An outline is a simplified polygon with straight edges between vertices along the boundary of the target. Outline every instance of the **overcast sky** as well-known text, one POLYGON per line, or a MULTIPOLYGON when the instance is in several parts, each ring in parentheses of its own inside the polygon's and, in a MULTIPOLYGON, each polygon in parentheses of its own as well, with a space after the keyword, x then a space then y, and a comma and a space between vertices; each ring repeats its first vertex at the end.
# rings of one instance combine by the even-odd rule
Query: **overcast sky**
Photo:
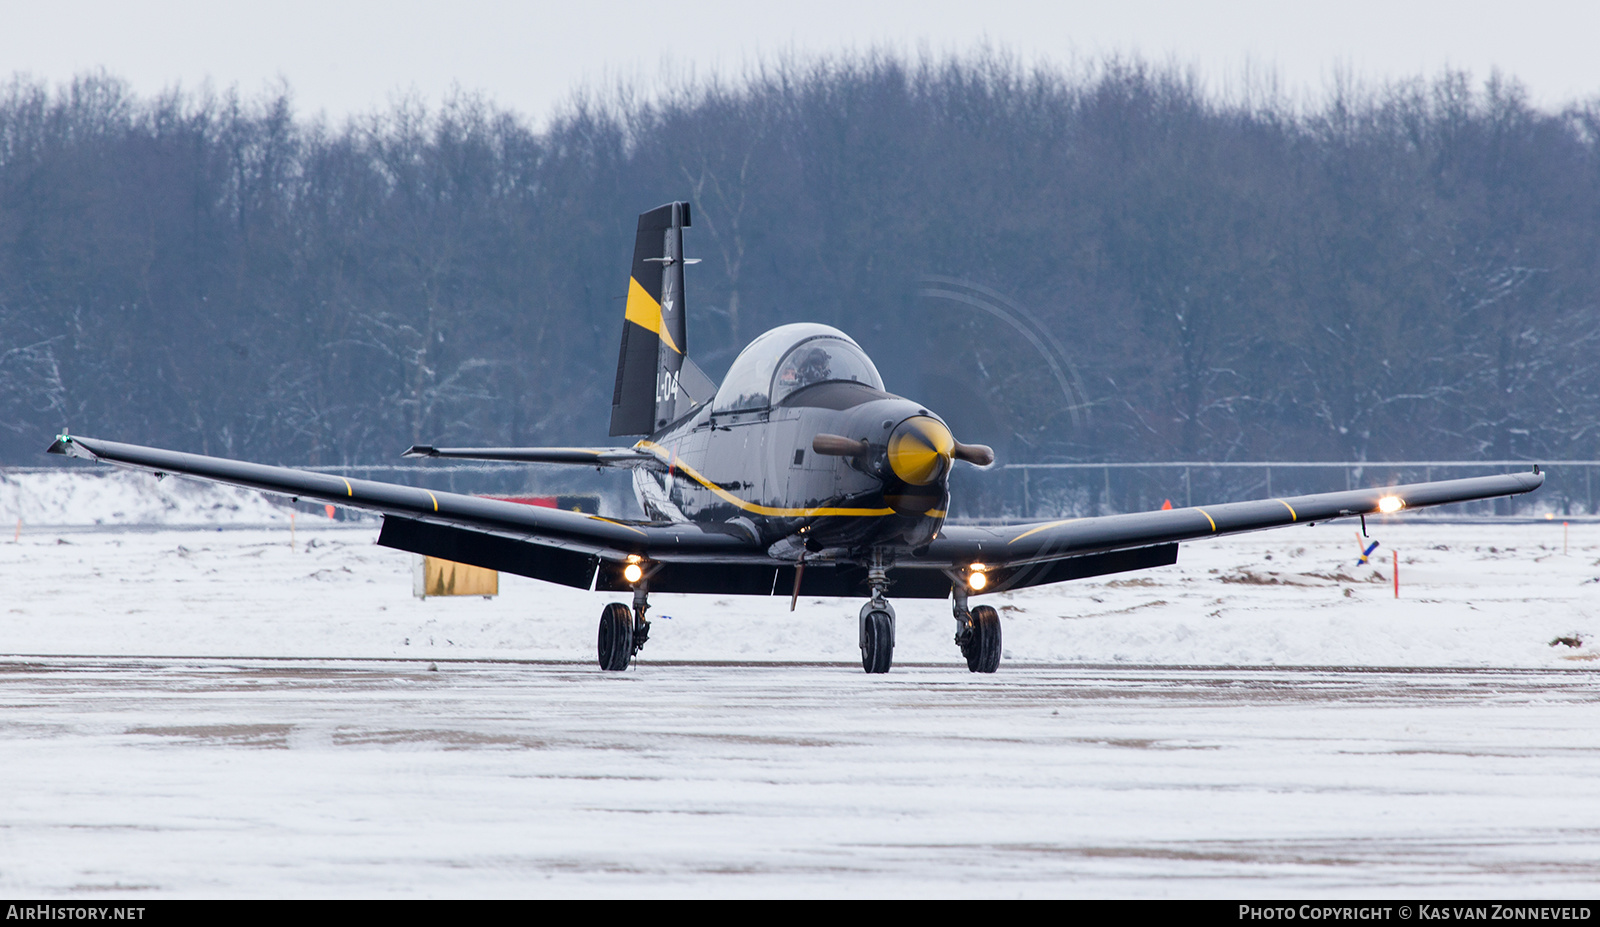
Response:
POLYGON ((97 67, 129 80, 141 94, 208 81, 253 95, 280 78, 289 84, 302 114, 324 113, 336 120, 383 105, 409 91, 435 103, 455 86, 476 91, 540 121, 581 85, 605 87, 623 78, 645 86, 665 73, 736 74, 761 57, 886 47, 904 51, 967 52, 986 41, 1026 59, 1064 64, 1122 51, 1193 67, 1214 90, 1236 86, 1247 69, 1276 72, 1282 87, 1297 95, 1316 94, 1341 70, 1367 81, 1436 74, 1446 67, 1470 70, 1481 79, 1494 67, 1524 82, 1535 102, 1548 107, 1600 95, 1600 3, 1595 0, 1338 0, 1183 2, 1179 0, 915 0, 816 0, 766 4, 749 0, 584 0, 555 3, 508 0, 274 0, 270 3, 203 0, 0 0, 0 74, 21 71, 54 81, 97 67))

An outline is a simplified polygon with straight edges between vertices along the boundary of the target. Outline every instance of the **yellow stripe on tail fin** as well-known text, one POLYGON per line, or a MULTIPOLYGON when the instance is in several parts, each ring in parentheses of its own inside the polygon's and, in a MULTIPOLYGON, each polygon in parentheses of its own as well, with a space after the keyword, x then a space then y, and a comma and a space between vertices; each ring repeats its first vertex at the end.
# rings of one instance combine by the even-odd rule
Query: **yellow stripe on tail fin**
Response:
POLYGON ((693 404, 680 402, 687 347, 684 278, 683 229, 691 225, 688 202, 672 202, 648 211, 639 217, 612 408, 610 435, 649 435, 667 425, 693 404))

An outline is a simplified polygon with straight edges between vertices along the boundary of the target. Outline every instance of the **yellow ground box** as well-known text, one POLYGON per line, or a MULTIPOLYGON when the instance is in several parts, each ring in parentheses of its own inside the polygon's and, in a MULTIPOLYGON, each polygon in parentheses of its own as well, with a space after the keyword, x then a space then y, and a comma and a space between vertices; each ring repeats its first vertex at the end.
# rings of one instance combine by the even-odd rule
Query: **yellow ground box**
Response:
POLYGON ((419 556, 414 571, 414 593, 417 597, 442 596, 479 595, 487 597, 498 595, 498 575, 497 571, 429 556, 419 556))

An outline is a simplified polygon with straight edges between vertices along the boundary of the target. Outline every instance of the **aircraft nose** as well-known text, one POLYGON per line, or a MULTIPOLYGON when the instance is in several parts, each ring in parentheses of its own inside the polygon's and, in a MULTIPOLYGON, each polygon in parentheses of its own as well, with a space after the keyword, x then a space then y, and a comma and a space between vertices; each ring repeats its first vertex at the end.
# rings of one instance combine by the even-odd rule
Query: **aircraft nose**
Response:
POLYGON ((887 444, 888 462, 895 475, 910 485, 928 485, 947 472, 955 444, 952 432, 941 422, 928 416, 914 416, 902 422, 892 433, 887 444))

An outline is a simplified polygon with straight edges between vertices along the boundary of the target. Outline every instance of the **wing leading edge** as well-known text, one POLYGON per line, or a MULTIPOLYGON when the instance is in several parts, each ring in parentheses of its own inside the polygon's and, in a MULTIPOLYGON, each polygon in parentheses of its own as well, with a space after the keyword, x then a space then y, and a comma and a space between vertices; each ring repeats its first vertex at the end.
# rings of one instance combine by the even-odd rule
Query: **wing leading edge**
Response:
POLYGON ((381 482, 369 481, 76 436, 60 436, 47 451, 162 475, 173 474, 382 513, 386 517, 380 544, 447 557, 449 549, 468 554, 454 559, 584 588, 593 585, 596 567, 603 562, 621 563, 633 554, 657 562, 772 563, 754 537, 736 527, 631 522, 567 511, 381 482))
POLYGON ((1527 493, 1540 487, 1546 477, 1536 469, 1530 472, 1147 512, 1002 526, 946 526, 932 544, 911 565, 961 568, 977 562, 988 568, 988 592, 1058 581, 1052 574, 1074 559, 1204 538, 1379 513, 1384 500, 1397 511, 1527 493))

